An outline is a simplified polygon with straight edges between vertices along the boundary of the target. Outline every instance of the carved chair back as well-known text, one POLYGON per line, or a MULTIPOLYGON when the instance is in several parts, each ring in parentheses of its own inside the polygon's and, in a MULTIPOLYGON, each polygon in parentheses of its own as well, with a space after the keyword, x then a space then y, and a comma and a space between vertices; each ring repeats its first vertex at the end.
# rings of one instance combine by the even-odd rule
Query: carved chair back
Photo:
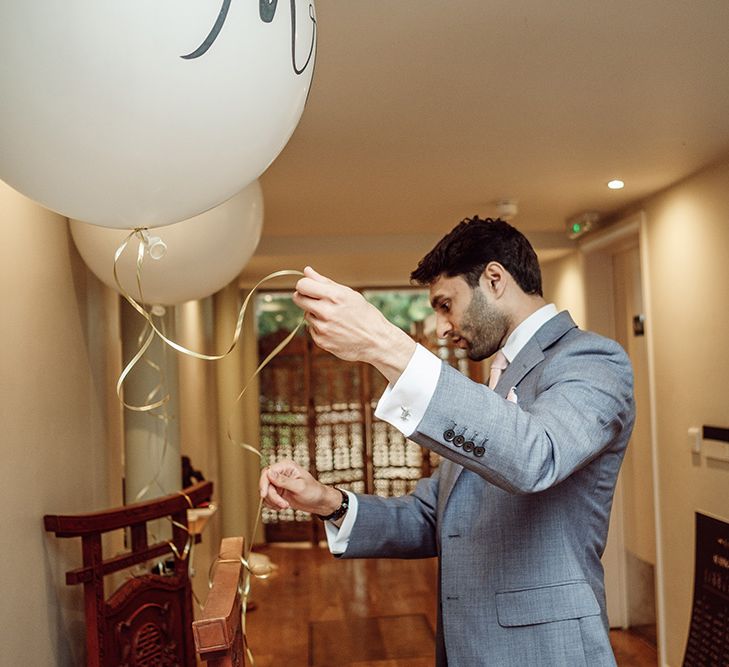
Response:
POLYGON ((191 630, 193 620, 191 588, 186 557, 189 538, 187 510, 211 499, 213 487, 212 482, 206 481, 161 498, 94 513, 78 515, 45 515, 44 528, 61 538, 81 537, 83 566, 65 573, 67 585, 82 584, 84 591, 87 667, 194 667, 196 663, 191 630), (104 577, 148 561, 173 554, 174 568, 172 574, 162 575, 147 573, 130 578, 107 599, 104 593, 104 577), (102 535, 111 531, 128 529, 131 548, 123 554, 104 559, 102 552, 102 535), (147 523, 167 517, 172 519, 172 540, 148 544, 147 523))

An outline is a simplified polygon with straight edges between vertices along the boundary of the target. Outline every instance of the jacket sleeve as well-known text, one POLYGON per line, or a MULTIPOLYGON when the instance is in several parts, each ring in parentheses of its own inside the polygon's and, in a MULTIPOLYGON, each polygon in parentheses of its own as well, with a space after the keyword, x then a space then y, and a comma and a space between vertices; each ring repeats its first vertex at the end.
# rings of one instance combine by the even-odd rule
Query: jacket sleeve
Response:
POLYGON ((533 399, 524 407, 506 400, 484 386, 476 383, 444 364, 435 393, 423 418, 411 439, 476 473, 495 485, 514 493, 537 493, 558 484, 611 446, 620 457, 632 429, 634 415, 632 370, 627 356, 618 343, 594 336, 591 347, 572 345, 562 350, 540 368, 533 399), (473 451, 466 452, 444 437, 448 429, 462 432, 483 447, 479 457, 473 451))
POLYGON ((440 470, 436 470, 432 476, 420 480, 412 493, 398 498, 383 498, 371 495, 357 495, 358 511, 346 551, 340 556, 345 558, 364 557, 408 558, 425 558, 437 555, 436 522, 436 512, 438 485, 440 470))

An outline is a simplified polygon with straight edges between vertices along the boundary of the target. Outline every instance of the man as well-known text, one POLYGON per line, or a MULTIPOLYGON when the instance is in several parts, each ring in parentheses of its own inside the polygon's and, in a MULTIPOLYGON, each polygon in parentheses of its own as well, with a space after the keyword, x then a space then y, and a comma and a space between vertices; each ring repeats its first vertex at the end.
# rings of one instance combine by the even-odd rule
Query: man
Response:
POLYGON ((618 343, 578 329, 567 312, 559 312, 542 298, 541 274, 535 253, 523 235, 502 220, 464 219, 421 260, 411 279, 429 286, 439 337, 449 337, 475 361, 496 354, 489 388, 473 382, 421 347, 389 322, 357 293, 306 268, 293 300, 304 310, 315 343, 344 359, 366 361, 381 371, 390 383, 375 412, 417 443, 445 457, 436 472, 405 497, 388 499, 347 493, 319 484, 308 472, 288 461, 278 462, 261 473, 261 495, 272 508, 294 507, 324 516, 331 550, 342 557, 439 557, 439 618, 437 636, 437 664, 453 667, 615 665, 608 635, 601 556, 605 545, 615 482, 634 421, 631 366, 618 343))

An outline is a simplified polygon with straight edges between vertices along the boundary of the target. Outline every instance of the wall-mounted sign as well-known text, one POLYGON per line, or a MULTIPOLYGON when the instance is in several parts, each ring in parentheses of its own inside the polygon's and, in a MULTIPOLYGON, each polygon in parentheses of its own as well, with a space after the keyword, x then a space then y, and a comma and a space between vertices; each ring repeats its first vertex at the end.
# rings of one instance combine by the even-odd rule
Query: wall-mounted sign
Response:
POLYGON ((690 629, 684 660, 683 667, 702 667, 713 666, 720 667, 729 665, 729 524, 696 512, 696 538, 694 595, 690 629))

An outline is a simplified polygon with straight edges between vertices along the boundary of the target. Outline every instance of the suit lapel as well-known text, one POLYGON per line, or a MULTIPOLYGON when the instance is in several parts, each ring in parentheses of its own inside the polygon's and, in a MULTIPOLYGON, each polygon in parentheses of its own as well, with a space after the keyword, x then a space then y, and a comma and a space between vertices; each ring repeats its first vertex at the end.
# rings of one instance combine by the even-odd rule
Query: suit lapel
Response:
POLYGON ((507 395, 511 387, 517 386, 520 381, 540 363, 544 360, 544 351, 552 345, 571 329, 577 327, 567 311, 562 311, 544 324, 523 347, 505 370, 496 387, 497 393, 503 397, 507 395))
POLYGON ((515 386, 536 366, 544 360, 544 355, 542 349, 533 336, 517 355, 513 362, 507 367, 500 378, 495 390, 501 397, 506 397, 511 387, 515 386))

